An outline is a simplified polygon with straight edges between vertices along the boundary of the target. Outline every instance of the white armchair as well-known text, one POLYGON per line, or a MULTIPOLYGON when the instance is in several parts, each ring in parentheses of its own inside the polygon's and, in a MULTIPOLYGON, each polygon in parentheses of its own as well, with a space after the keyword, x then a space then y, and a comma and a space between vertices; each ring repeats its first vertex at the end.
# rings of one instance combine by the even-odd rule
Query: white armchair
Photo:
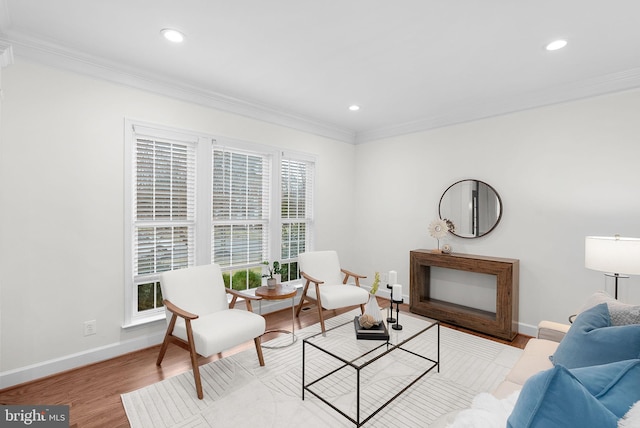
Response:
POLYGON ((161 276, 161 286, 167 317, 168 327, 156 364, 160 366, 170 342, 176 343, 190 352, 198 399, 204 398, 198 364, 198 354, 207 357, 223 351, 253 339, 254 341, 260 365, 264 366, 260 336, 264 334, 266 325, 263 317, 252 312, 251 300, 259 300, 259 297, 247 295, 226 288, 218 265, 212 264, 165 272, 161 276), (248 310, 232 309, 238 297, 245 298, 248 310), (227 292, 233 295, 231 303, 227 303, 227 292))
POLYGON ((323 318, 322 308, 330 310, 350 306, 360 305, 362 313, 364 313, 364 305, 369 297, 369 292, 360 287, 359 280, 366 277, 340 268, 339 257, 335 251, 319 251, 315 252, 299 253, 298 258, 301 274, 306 282, 296 312, 297 317, 306 301, 317 305, 322 332, 326 332, 323 318), (354 279, 354 284, 347 284, 350 277, 354 279))

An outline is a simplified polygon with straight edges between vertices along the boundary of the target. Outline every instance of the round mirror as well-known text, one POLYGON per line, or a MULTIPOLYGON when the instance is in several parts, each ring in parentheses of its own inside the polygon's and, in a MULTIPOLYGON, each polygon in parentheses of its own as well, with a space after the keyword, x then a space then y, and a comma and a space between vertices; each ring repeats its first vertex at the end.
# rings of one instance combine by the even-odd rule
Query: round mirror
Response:
POLYGON ((454 227, 453 235, 464 238, 475 238, 483 236, 492 231, 500 221, 502 214, 502 204, 499 194, 489 185, 479 180, 467 179, 454 183, 442 195, 439 205, 439 215, 441 219, 448 219, 453 223, 454 227))

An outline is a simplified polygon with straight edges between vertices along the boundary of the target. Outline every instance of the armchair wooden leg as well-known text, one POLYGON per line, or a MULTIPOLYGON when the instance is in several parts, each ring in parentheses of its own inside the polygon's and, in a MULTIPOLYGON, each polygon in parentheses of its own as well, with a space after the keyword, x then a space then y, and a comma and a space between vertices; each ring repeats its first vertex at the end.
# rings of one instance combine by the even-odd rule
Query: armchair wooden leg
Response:
POLYGON ((296 309, 295 316, 298 317, 305 301, 307 300, 307 292, 310 282, 311 281, 307 280, 304 287, 302 292, 301 295, 299 303, 296 309))
POLYGON ((255 337, 254 340, 255 345, 259 360, 260 366, 265 366, 264 359, 261 345, 261 341, 260 337, 255 337))
POLYGON ((319 304, 317 305, 318 309, 319 317, 321 326, 321 330, 324 336, 325 332, 326 334, 325 327, 323 313, 323 309, 319 304))
POLYGON ((191 350, 191 358, 194 376, 194 379, 196 386, 197 395, 199 399, 203 399, 203 390, 199 371, 199 367, 197 361, 197 355, 194 350, 191 350))
POLYGON ((325 326, 324 322, 323 311, 322 301, 319 286, 320 288, 319 284, 315 283, 316 293, 316 300, 315 302, 318 308, 319 317, 320 319, 321 329, 323 336, 326 334, 325 326))
POLYGON ((165 335, 165 338, 161 346, 160 350, 156 363, 157 366, 160 366, 163 359, 165 355, 169 343, 169 339, 168 335, 165 335))
POLYGON ((197 395, 199 399, 203 399, 203 391, 199 369, 198 362, 198 356, 196 352, 190 320, 186 320, 186 327, 189 349, 193 371, 194 379, 196 386, 197 395))
POLYGON ((177 315, 173 314, 169 325, 166 332, 156 363, 156 365, 160 366, 168 347, 170 341, 170 337, 173 331, 177 319, 177 315))
POLYGON ((360 305, 361 313, 362 314, 366 313, 365 312, 365 305, 363 304, 360 305))
POLYGON ((326 333, 323 314, 323 308, 321 296, 320 291, 320 285, 316 283, 315 285, 316 291, 316 298, 315 302, 317 306, 321 326, 321 330, 323 335, 323 337, 326 333))
POLYGON ((299 315, 303 306, 303 304, 305 300, 304 295, 301 298, 299 303, 296 308, 295 316, 298 317, 299 317, 299 315))

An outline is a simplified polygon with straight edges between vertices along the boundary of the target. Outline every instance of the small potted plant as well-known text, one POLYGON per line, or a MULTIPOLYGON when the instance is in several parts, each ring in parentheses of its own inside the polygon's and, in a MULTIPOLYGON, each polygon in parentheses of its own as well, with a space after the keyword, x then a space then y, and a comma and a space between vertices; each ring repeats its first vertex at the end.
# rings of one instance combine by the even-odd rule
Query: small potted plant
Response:
POLYGON ((267 288, 275 288, 275 286, 279 280, 279 277, 281 273, 281 267, 278 261, 273 262, 272 266, 270 266, 268 261, 264 261, 263 264, 266 265, 269 272, 268 274, 264 274, 263 277, 267 277, 267 288))

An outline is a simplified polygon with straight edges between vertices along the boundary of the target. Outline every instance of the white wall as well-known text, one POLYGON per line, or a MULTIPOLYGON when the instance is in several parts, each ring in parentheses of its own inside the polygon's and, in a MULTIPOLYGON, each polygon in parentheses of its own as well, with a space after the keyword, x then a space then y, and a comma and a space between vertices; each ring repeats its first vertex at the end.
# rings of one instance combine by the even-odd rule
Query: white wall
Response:
MULTIPOLYGON (((584 268, 584 237, 588 235, 615 235, 640 237, 640 169, 638 165, 640 158, 640 90, 636 90, 553 106, 365 144, 357 147, 356 199, 358 211, 354 238, 360 248, 355 269, 365 272, 397 270, 406 297, 409 293, 409 250, 435 248, 437 242, 427 233, 428 224, 437 217, 439 197, 449 185, 463 178, 476 178, 491 184, 501 196, 504 206, 503 218, 497 228, 487 236, 473 240, 454 238, 448 241, 456 252, 520 259, 520 321, 527 332, 543 318, 564 323, 590 293, 605 287, 605 275, 584 268)), ((620 294, 627 301, 640 303, 640 276, 621 281, 620 294)))
POLYGON ((336 248, 348 257, 353 251, 351 234, 354 175, 354 146, 235 115, 39 65, 18 60, 3 71, 3 93, 0 175, 0 231, 0 259, 4 268, 0 271, 2 331, 0 346, 0 387, 54 370, 152 343, 160 337, 166 325, 162 322, 138 328, 123 329, 123 225, 124 117, 314 154, 317 160, 317 247, 336 248), (83 337, 83 321, 97 319, 97 335, 83 337))
MULTIPOLYGON (((0 166, 2 163, 2 156, 3 152, 2 147, 3 146, 2 139, 2 100, 3 96, 2 85, 2 71, 4 67, 0 66, 0 166)), ((1 274, 4 270, 4 262, 0 257, 0 348, 2 343, 2 306, 1 302, 3 301, 2 295, 3 283, 3 279, 1 274)), ((4 227, 0 221, 0 240, 2 240, 4 227)), ((0 181, 0 201, 4 201, 2 187, 0 181)), ((0 352, 0 371, 1 373, 2 361, 2 352, 0 352)), ((2 205, 0 205, 0 211, 2 211, 2 205)), ((2 245, 0 242, 0 246, 2 245)))
MULTIPOLYGON (((474 240, 452 239, 453 251, 516 258, 521 260, 520 320, 525 328, 545 319, 564 321, 590 293, 604 287, 604 275, 583 268, 584 235, 619 235, 640 237, 640 200, 637 196, 640 173, 637 164, 640 154, 640 91, 629 91, 355 146, 19 60, 2 71, 3 97, 0 136, 0 326, 0 387, 69 366, 153 342, 163 333, 163 323, 123 331, 123 125, 125 117, 316 154, 317 158, 316 249, 337 248, 346 268, 369 275, 369 284, 375 271, 397 270, 408 297, 409 250, 435 247, 435 241, 428 235, 427 226, 437 215, 439 196, 454 180, 476 178, 492 184, 502 197, 505 209, 501 224, 489 236, 474 240), (82 322, 96 318, 98 335, 83 337, 82 322)), ((640 302, 640 276, 622 282, 621 295, 629 301, 640 302)))

